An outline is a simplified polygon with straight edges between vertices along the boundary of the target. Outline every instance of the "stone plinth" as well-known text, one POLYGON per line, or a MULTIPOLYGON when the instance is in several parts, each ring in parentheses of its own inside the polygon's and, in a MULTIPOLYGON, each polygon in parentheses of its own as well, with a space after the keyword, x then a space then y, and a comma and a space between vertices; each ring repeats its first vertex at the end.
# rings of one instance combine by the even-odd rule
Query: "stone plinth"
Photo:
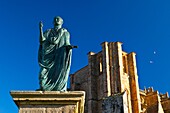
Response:
POLYGON ((11 91, 11 97, 12 95, 14 101, 18 107, 19 109, 19 113, 84 113, 85 92, 83 91, 71 91, 67 92, 51 91, 11 91))

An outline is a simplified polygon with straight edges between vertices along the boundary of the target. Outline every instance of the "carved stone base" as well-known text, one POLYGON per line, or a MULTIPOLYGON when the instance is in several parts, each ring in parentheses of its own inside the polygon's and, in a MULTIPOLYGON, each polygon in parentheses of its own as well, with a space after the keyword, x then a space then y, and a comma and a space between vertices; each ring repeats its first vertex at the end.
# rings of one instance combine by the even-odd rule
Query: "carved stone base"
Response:
POLYGON ((85 91, 71 91, 67 92, 51 91, 11 91, 11 96, 12 96, 14 101, 18 107, 19 109, 19 113, 84 113, 85 91))

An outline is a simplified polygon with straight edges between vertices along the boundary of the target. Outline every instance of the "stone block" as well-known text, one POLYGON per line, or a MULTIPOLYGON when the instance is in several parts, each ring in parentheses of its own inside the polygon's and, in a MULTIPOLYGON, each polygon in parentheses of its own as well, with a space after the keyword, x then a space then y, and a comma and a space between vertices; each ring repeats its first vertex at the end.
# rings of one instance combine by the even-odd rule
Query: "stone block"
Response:
POLYGON ((128 108, 127 99, 127 95, 126 90, 125 92, 117 94, 116 94, 113 96, 107 97, 103 100, 102 107, 102 113, 129 113, 128 108))
POLYGON ((11 91, 11 96, 12 96, 14 101, 18 107, 19 109, 19 113, 84 113, 85 91, 71 91, 67 92, 51 91, 11 91))

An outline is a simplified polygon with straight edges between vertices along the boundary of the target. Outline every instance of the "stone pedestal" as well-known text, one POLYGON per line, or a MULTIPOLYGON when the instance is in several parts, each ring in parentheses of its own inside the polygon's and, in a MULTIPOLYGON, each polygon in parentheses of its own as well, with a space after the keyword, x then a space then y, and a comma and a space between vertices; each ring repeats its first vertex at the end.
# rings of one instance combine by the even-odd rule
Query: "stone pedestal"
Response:
POLYGON ((51 91, 11 91, 11 96, 12 96, 14 101, 18 107, 19 109, 19 113, 84 113, 85 91, 71 91, 67 92, 51 91))

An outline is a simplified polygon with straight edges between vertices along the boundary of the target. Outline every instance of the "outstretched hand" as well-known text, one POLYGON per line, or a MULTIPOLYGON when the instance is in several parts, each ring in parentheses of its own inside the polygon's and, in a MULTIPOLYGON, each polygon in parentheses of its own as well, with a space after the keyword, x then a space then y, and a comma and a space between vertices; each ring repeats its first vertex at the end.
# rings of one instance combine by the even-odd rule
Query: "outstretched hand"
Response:
POLYGON ((78 48, 78 46, 71 46, 74 48, 78 48))
POLYGON ((78 48, 78 46, 69 45, 65 46, 69 49, 78 48))

